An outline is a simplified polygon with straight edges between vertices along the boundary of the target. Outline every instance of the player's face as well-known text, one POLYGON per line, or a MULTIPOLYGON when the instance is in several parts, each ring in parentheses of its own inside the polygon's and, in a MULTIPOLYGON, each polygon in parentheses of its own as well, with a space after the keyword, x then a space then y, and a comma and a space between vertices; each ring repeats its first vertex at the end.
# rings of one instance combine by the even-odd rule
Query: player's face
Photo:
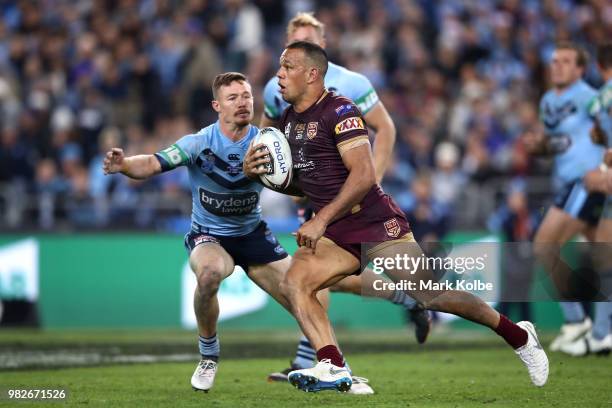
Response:
POLYGON ((584 69, 577 65, 577 51, 570 49, 559 49, 554 51, 550 67, 551 81, 554 87, 558 87, 562 88, 567 86, 579 79, 582 75, 584 69))
POLYGON ((221 86, 218 91, 217 100, 213 102, 213 107, 219 114, 220 119, 226 123, 231 123, 237 126, 246 126, 253 120, 253 100, 251 87, 248 82, 240 81, 235 81, 227 86, 221 86))
POLYGON ((303 50, 290 49, 286 49, 281 56, 280 61, 280 67, 277 74, 281 97, 287 102, 294 105, 298 100, 300 96, 304 94, 306 87, 308 76, 308 71, 305 62, 305 56, 303 50))
POLYGON ((287 44, 297 41, 305 41, 313 43, 318 45, 323 48, 325 48, 325 40, 313 26, 301 26, 303 27, 298 27, 288 36, 287 40, 287 44))

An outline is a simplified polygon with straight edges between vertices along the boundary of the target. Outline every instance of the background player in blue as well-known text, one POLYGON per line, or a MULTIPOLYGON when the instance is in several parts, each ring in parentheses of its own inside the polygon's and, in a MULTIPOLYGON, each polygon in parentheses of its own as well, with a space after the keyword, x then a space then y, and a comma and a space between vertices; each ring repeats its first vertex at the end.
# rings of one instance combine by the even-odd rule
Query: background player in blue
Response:
MULTIPOLYGON (((360 110, 369 126, 376 131, 373 148, 376 182, 380 184, 391 158, 396 135, 394 123, 369 80, 363 75, 330 62, 325 77, 325 87, 330 91, 353 100, 360 110)), ((296 41, 306 41, 314 43, 324 48, 326 44, 323 24, 310 13, 298 13, 289 22, 287 28, 287 44, 296 41)), ((277 126, 282 113, 289 105, 280 95, 277 77, 273 77, 267 83, 264 89, 264 110, 260 122, 260 127, 277 126)), ((287 373, 296 368, 306 368, 314 365, 315 351, 303 335, 298 345, 295 357, 290 367, 280 372, 271 373, 268 379, 274 381, 287 381, 287 373)), ((417 340, 420 344, 425 342, 430 329, 429 313, 421 308, 414 300, 408 299, 396 299, 394 303, 403 305, 408 309, 410 319, 415 323, 417 340)), ((332 286, 331 290, 335 291, 361 294, 361 283, 356 277, 349 277, 332 286)), ((312 215, 312 208, 302 205, 298 212, 301 222, 307 221, 312 215)), ((365 270, 361 279, 377 278, 371 271, 365 270)), ((324 303, 328 304, 328 290, 318 293, 324 303)))
POLYGON ((185 136, 169 147, 153 155, 141 155, 126 157, 121 149, 115 148, 108 152, 104 161, 104 172, 108 174, 119 172, 129 177, 143 179, 180 166, 188 166, 192 189, 192 228, 185 238, 185 244, 190 252, 189 263, 197 278, 197 285, 194 297, 194 308, 198 324, 200 353, 202 357, 191 379, 193 388, 206 391, 213 386, 220 349, 216 326, 220 308, 216 295, 221 282, 233 272, 235 264, 242 266, 252 280, 286 308, 287 304, 279 292, 279 285, 290 263, 290 257, 261 220, 259 202, 259 195, 263 186, 244 177, 242 170, 242 160, 249 144, 259 130, 250 124, 253 118, 253 99, 250 85, 241 73, 225 73, 217 76, 213 84, 213 107, 218 113, 218 121, 194 134, 185 136))
MULTIPOLYGON (((606 203, 596 233, 594 249, 594 264, 599 273, 602 284, 602 294, 609 296, 612 289, 612 172, 608 167, 612 167, 612 42, 598 47, 597 54, 598 67, 605 83, 594 100, 590 105, 590 113, 595 123, 591 135, 594 142, 608 147, 604 160, 597 169, 590 171, 585 177, 585 185, 589 191, 600 192, 607 194, 606 203)), ((591 331, 584 336, 561 346, 561 351, 574 356, 582 356, 589 353, 600 354, 608 354, 612 349, 611 321, 612 317, 612 302, 596 302, 595 307, 595 320, 591 331)))
MULTIPOLYGON (((579 47, 570 43, 557 44, 553 54, 550 69, 552 88, 542 97, 540 105, 540 116, 544 126, 544 133, 529 132, 524 135, 524 141, 528 151, 536 155, 554 155, 555 167, 553 177, 556 194, 554 205, 549 208, 534 238, 534 252, 551 274, 558 288, 564 292, 568 283, 569 267, 563 262, 559 262, 560 254, 558 248, 577 234, 583 233, 589 241, 593 241, 596 226, 600 216, 605 196, 600 193, 590 193, 584 188, 583 177, 587 172, 598 166, 603 156, 603 148, 592 143, 590 133, 593 123, 588 111, 589 104, 596 95, 596 91, 581 79, 587 64, 587 54, 579 47)), ((557 352, 563 343, 572 341, 586 333, 592 325, 579 302, 563 302, 561 305, 566 323, 561 329, 561 333, 551 344, 550 349, 557 352)))

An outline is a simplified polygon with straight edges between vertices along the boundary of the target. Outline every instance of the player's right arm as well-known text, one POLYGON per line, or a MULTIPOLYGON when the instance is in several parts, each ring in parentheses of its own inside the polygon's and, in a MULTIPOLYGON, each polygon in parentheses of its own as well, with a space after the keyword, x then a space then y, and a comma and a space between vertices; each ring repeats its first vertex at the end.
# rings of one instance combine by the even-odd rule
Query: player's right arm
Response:
POLYGON ((157 174, 175 169, 177 167, 192 164, 197 154, 194 152, 199 152, 198 147, 202 147, 200 142, 204 136, 192 135, 187 135, 180 139, 174 144, 152 155, 138 155, 125 157, 123 150, 119 148, 114 148, 107 152, 103 165, 104 174, 121 173, 131 178, 138 179, 145 179, 157 174))
POLYGON ((103 166, 104 174, 108 174, 121 173, 131 178, 138 179, 145 179, 151 176, 161 173, 162 169, 159 160, 153 155, 138 155, 126 157, 122 149, 120 148, 113 148, 107 152, 103 162, 103 166))

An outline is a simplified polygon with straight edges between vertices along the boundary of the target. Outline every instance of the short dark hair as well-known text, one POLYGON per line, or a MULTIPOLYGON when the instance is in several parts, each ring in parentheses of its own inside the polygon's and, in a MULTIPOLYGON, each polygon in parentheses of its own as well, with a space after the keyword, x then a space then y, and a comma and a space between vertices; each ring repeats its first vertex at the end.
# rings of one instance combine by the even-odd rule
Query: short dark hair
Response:
POLYGON ((223 86, 227 86, 231 84, 231 83, 235 81, 242 82, 249 82, 244 74, 237 72, 225 72, 227 73, 218 74, 213 81, 212 90, 213 95, 214 99, 217 99, 218 90, 223 86))
POLYGON ((328 57, 326 52, 323 48, 318 45, 311 42, 305 41, 294 41, 287 46, 286 49, 298 49, 303 51, 304 53, 314 64, 321 72, 324 78, 328 68, 328 57))
POLYGON ((577 66, 584 68, 588 65, 589 57, 587 51, 581 46, 576 43, 568 41, 564 41, 556 43, 555 50, 559 50, 566 49, 573 50, 576 54, 576 62, 577 66))
POLYGON ((598 46, 597 51, 597 61, 599 65, 600 65, 602 69, 608 69, 612 68, 612 42, 607 42, 598 46))

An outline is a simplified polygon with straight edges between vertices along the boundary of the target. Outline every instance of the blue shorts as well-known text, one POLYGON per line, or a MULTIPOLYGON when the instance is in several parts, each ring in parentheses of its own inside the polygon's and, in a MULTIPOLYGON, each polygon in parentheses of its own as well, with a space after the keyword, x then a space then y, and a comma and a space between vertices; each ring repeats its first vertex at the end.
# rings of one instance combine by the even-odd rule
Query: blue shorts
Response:
POLYGON ((589 193, 585 188, 581 180, 565 185, 555 197, 554 205, 565 212, 569 214, 574 218, 579 219, 592 226, 597 225, 602 214, 606 198, 605 194, 599 193, 589 193))
POLYGON ((214 243, 219 245, 227 251, 229 255, 233 258, 235 265, 240 266, 248 273, 248 266, 266 264, 286 258, 288 254, 269 229, 264 221, 261 221, 255 230, 248 234, 241 236, 221 236, 208 233, 208 229, 193 222, 191 231, 185 235, 184 241, 186 249, 190 252, 197 246, 204 243, 214 243))

